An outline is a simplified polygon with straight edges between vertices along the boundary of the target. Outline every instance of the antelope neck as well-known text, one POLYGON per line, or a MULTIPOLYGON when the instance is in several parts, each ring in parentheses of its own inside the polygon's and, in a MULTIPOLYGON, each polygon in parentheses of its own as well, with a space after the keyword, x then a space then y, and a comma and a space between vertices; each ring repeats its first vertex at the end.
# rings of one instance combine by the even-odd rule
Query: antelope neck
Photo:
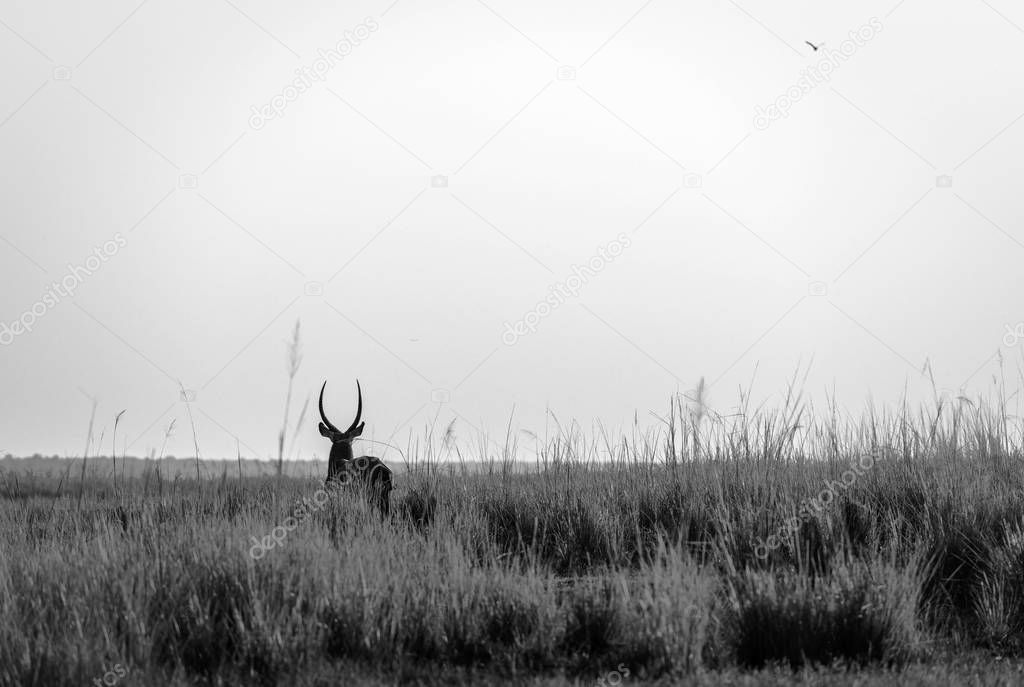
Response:
POLYGON ((354 456, 351 442, 345 441, 333 443, 331 449, 329 458, 332 463, 337 460, 346 461, 352 461, 354 456))

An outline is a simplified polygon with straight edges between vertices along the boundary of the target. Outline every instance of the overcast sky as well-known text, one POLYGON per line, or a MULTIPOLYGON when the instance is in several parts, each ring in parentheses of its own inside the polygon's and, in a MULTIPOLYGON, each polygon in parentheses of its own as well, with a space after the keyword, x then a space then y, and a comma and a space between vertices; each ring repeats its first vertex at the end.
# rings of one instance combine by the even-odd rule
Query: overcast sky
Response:
MULTIPOLYGON (((179 382, 187 391, 203 457, 252 457, 272 456, 286 394, 285 342, 300 319, 304 351, 291 418, 328 378, 327 410, 336 424, 348 424, 355 407, 355 378, 363 383, 367 438, 401 445, 435 421, 470 442, 482 429, 501 439, 514 406, 513 428, 543 433, 548 407, 561 419, 619 427, 667 410, 668 397, 707 379, 711 406, 727 413, 753 381, 755 396, 776 399, 799 366, 811 366, 804 390, 815 401, 832 392, 850 411, 922 391, 921 365, 929 358, 940 390, 989 390, 1000 349, 1014 378, 1024 339, 1024 6, 1011 0, 759 1, 404 0, 311 2, 160 0, 90 3, 3 0, 0 4, 0 386, 0 452, 81 455, 92 401, 108 454, 114 415, 124 408, 117 447, 142 456, 161 446, 168 422, 178 421, 166 452, 190 456, 193 440, 179 382)), ((307 420, 294 455, 325 457, 328 446, 307 420)))

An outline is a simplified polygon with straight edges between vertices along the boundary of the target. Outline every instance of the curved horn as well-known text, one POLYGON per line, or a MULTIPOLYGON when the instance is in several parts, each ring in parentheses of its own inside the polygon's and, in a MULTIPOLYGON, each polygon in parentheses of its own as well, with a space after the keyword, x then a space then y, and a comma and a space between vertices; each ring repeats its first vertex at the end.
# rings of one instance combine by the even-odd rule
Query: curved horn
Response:
POLYGON ((326 379, 320 392, 319 403, 319 410, 322 422, 331 430, 335 432, 340 432, 330 421, 324 413, 323 398, 326 385, 326 379))
POLYGON ((359 425, 361 418, 362 409, 362 405, 361 388, 357 379, 358 404, 356 416, 350 427, 346 431, 346 433, 352 432, 359 425))

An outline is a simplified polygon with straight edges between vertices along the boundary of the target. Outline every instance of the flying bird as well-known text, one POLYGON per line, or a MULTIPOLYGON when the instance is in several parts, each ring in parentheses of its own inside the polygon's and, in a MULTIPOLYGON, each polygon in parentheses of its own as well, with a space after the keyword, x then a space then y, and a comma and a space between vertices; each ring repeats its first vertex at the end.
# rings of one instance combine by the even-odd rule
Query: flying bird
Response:
MULTIPOLYGON (((805 43, 811 47, 816 52, 818 51, 821 46, 817 46, 812 43, 809 41, 805 41, 805 43)), ((821 44, 824 45, 824 44, 825 43, 821 44)))

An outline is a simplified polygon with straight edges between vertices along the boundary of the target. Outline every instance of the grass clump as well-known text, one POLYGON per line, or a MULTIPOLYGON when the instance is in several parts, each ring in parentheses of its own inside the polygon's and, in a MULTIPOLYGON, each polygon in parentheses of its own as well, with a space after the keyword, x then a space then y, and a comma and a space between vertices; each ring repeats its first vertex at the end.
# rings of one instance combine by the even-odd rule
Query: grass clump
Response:
POLYGON ((794 669, 809 664, 865 664, 878 661, 889 665, 903 665, 913 657, 921 642, 917 616, 921 586, 920 574, 912 569, 899 569, 890 565, 855 562, 835 568, 828 576, 813 577, 793 571, 783 573, 752 571, 737 574, 729 583, 728 634, 740 665, 759 668, 774 662, 785 662, 794 669))

